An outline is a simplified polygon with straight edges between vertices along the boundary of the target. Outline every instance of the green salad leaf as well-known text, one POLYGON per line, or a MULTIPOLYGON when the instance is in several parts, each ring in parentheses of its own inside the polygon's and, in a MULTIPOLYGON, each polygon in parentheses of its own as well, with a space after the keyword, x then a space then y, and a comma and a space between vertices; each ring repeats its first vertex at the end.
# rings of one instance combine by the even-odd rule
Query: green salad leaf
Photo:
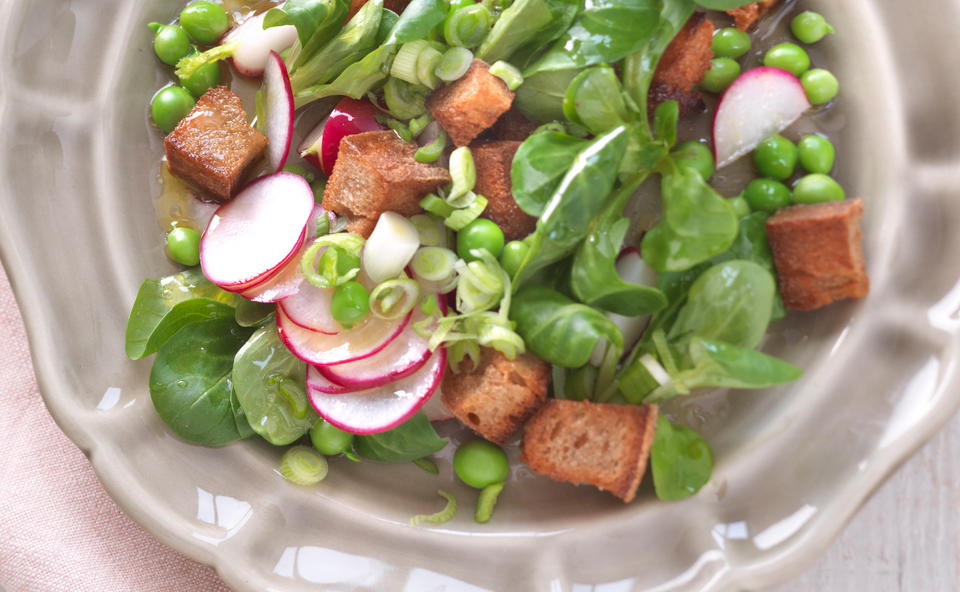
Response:
POLYGON ((304 363, 292 355, 279 338, 275 324, 269 324, 257 330, 236 354, 233 364, 232 378, 238 401, 253 430, 271 444, 281 446, 293 443, 309 431, 318 418, 310 404, 306 393, 305 382, 306 367, 304 363))
POLYGON ((600 65, 583 71, 572 80, 564 95, 564 112, 568 119, 586 127, 591 133, 599 135, 626 123, 630 119, 624 99, 621 86, 615 71, 610 66, 600 65))
POLYGON ((307 48, 315 49, 329 41, 343 21, 349 9, 350 2, 346 0, 287 0, 282 6, 270 9, 265 15, 263 25, 264 29, 280 26, 291 25, 296 27, 300 44, 305 49, 299 53, 303 58, 310 57, 307 48))
POLYGON ((348 67, 334 80, 328 84, 318 84, 302 90, 295 95, 297 109, 313 101, 336 96, 348 96, 355 99, 360 99, 388 78, 391 64, 399 48, 397 44, 387 44, 379 47, 348 67))
POLYGON ((730 10, 741 7, 754 2, 756 0, 696 0, 697 4, 709 10, 718 10, 723 11, 730 10))
POLYGON ((537 217, 542 214, 550 199, 568 171, 571 163, 590 141, 553 131, 543 131, 532 135, 520 146, 514 158, 511 170, 512 192, 519 207, 529 215, 537 217))
POLYGON ((272 303, 263 303, 255 302, 240 298, 237 303, 235 310, 235 320, 240 326, 247 327, 253 327, 258 326, 270 318, 276 309, 276 305, 272 303))
POLYGON ((239 326, 231 319, 213 319, 190 324, 182 328, 161 347, 152 368, 149 383, 152 402, 159 416, 173 432, 188 442, 210 446, 219 446, 254 435, 235 395, 231 375, 234 357, 252 331, 239 326))
POLYGON ((500 60, 507 60, 518 66, 525 65, 531 54, 538 51, 554 40, 567 30, 580 9, 580 3, 576 0, 516 0, 502 12, 489 33, 476 52, 476 57, 490 63, 500 60))
POLYGON ((525 78, 523 84, 518 88, 514 103, 524 116, 536 122, 543 123, 564 120, 563 103, 566 91, 570 83, 577 74, 576 69, 542 72, 525 78))
POLYGON ((674 501, 684 499, 694 495, 709 481, 713 466, 713 454, 711 448, 701 436, 689 428, 673 424, 661 415, 658 419, 654 442, 651 448, 651 465, 656 496, 663 501, 674 501))
POLYGON ((387 44, 404 43, 428 37, 433 29, 445 19, 449 10, 449 3, 444 0, 412 0, 403 11, 398 21, 384 43, 387 44))
POLYGON ((424 413, 418 412, 408 420, 393 429, 376 434, 359 436, 355 437, 355 450, 360 456, 373 460, 388 462, 409 462, 428 456, 439 451, 446 445, 446 441, 439 437, 424 413))
POLYGON ((794 381, 802 376, 802 370, 787 362, 748 348, 739 347, 720 341, 695 337, 690 342, 689 355, 693 365, 692 369, 680 372, 676 378, 690 388, 705 387, 720 387, 754 389, 765 388, 794 381))

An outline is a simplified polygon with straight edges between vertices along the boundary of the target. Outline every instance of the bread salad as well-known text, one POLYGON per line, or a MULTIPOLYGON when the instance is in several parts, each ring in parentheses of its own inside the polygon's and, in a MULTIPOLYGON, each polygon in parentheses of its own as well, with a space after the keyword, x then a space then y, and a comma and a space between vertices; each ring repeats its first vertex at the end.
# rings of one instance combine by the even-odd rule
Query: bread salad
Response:
MULTIPOLYGON (((809 116, 828 114, 840 89, 835 75, 811 64, 810 47, 834 32, 824 16, 787 2, 724 0, 293 0, 284 2, 191 2, 171 24, 151 23, 153 48, 176 82, 159 90, 150 103, 152 120, 164 135, 163 193, 179 188, 178 214, 163 217, 167 254, 185 270, 142 283, 128 321, 125 350, 132 360, 155 354, 148 386, 158 415, 183 441, 215 447, 254 436, 283 448, 279 471, 292 482, 310 486, 326 477, 330 455, 362 462, 408 462, 437 474, 432 456, 449 444, 436 422, 458 422, 474 434, 457 447, 451 464, 458 479, 476 489, 475 520, 487 522, 510 471, 506 449, 519 448, 519 461, 552 480, 591 485, 630 503, 646 473, 662 501, 694 496, 710 478, 714 458, 704 437, 678 422, 667 401, 719 388, 761 389, 797 380, 801 369, 757 350, 771 324, 790 311, 808 311, 868 293, 860 230, 863 205, 833 179, 835 147, 826 135, 796 131, 809 116), (752 48, 775 33, 784 41, 762 50, 752 48), (688 121, 711 121, 699 133, 688 121)), ((443 522, 456 512, 454 496, 442 491, 447 507, 413 521, 443 522)))

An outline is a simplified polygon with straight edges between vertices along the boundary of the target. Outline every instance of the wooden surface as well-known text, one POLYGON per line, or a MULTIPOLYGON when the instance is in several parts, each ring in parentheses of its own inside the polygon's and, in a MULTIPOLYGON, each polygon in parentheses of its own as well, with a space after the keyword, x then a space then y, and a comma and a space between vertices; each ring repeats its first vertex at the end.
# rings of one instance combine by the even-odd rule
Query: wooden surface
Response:
POLYGON ((953 418, 938 435, 894 474, 874 495, 853 519, 842 534, 814 566, 791 583, 776 588, 776 592, 960 592, 960 454, 960 416, 953 418))

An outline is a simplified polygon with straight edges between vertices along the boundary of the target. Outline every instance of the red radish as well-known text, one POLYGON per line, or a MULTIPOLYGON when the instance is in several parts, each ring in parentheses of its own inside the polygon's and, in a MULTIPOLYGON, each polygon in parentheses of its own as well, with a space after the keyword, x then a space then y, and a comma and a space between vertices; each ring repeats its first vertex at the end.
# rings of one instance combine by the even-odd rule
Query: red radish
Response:
POLYGON ((449 420, 455 417, 445 406, 442 401, 442 394, 439 387, 422 408, 429 421, 436 422, 449 420))
POLYGON ((294 324, 308 330, 329 335, 336 335, 341 331, 341 327, 333 318, 330 311, 331 300, 334 292, 333 288, 318 288, 308 282, 302 285, 298 293, 284 300, 280 305, 286 317, 294 324))
POLYGON ((427 361, 431 354, 428 344, 430 338, 419 335, 414 325, 427 317, 417 308, 403 332, 386 347, 375 355, 358 361, 330 366, 317 367, 318 372, 331 382, 356 390, 370 389, 401 379, 417 371, 427 361))
POLYGON ((203 273, 212 282, 225 289, 239 291, 252 287, 259 281, 266 280, 297 254, 304 241, 306 225, 314 206, 313 193, 308 183, 301 177, 291 173, 279 172, 258 179, 248 185, 234 198, 219 208, 211 219, 202 236, 200 246, 200 257, 203 273))
POLYGON ((263 74, 264 99, 264 131, 269 141, 266 152, 268 166, 276 172, 283 169, 290 151, 294 130, 294 97, 287 69, 282 59, 275 51, 271 51, 263 74))
POLYGON ((335 107, 328 117, 315 127, 305 138, 298 149, 302 157, 322 171, 327 177, 332 174, 342 137, 369 131, 376 131, 387 129, 376 120, 377 108, 367 100, 356 100, 345 96, 335 107))
POLYGON ((308 391, 315 391, 324 395, 338 395, 352 392, 353 389, 332 382, 321 374, 318 367, 311 365, 307 365, 306 384, 308 391))
POLYGON ((728 165, 755 149, 762 141, 784 130, 811 107, 800 80, 791 73, 777 68, 759 67, 746 72, 734 81, 721 98, 716 111, 713 126, 713 142, 715 150, 716 165, 718 169, 728 165))
POLYGON ((417 372, 390 384, 366 390, 329 396, 311 388, 308 394, 312 405, 319 415, 338 428, 359 435, 379 433, 397 426, 418 411, 438 388, 442 380, 446 364, 446 351, 442 348, 437 350, 417 372))
POLYGON ((303 277, 300 271, 300 259, 305 251, 304 247, 282 267, 268 278, 241 291, 239 295, 248 300, 266 303, 282 301, 295 295, 302 289, 303 277))
POLYGON ((263 29, 263 23, 267 13, 262 13, 248 19, 227 33, 223 40, 224 43, 234 42, 238 44, 232 56, 232 62, 236 71, 242 75, 252 77, 258 77, 262 75, 267 64, 269 56, 272 51, 281 52, 291 47, 296 42, 298 35, 295 26, 287 25, 263 29))
POLYGON ((387 321, 372 317, 359 326, 335 335, 329 335, 309 330, 295 324, 287 317, 282 308, 277 308, 276 319, 281 339, 293 354, 308 364, 319 365, 336 365, 363 359, 372 356, 385 348, 402 333, 410 319, 410 313, 402 319, 387 321))

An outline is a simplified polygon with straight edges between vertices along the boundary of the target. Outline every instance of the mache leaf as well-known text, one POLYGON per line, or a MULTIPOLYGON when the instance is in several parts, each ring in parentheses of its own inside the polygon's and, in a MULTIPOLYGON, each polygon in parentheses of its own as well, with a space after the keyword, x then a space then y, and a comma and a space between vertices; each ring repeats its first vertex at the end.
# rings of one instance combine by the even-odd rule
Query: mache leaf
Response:
POLYGON ((520 147, 514 157, 511 169, 512 193, 519 207, 529 215, 536 217, 541 215, 550 199, 569 169, 572 162, 589 141, 558 132, 550 131, 542 131, 527 138, 520 147))
POLYGON ((377 434, 357 436, 355 440, 355 450, 359 455, 369 459, 387 462, 408 462, 428 456, 439 451, 446 445, 446 441, 439 437, 424 413, 420 412, 395 428, 377 434))
POLYGON ((712 473, 713 463, 713 453, 706 441, 698 434, 689 428, 673 424, 661 416, 658 420, 654 442, 651 448, 651 466, 656 494, 659 499, 666 501, 672 501, 684 499, 696 494, 709 480, 712 473))

